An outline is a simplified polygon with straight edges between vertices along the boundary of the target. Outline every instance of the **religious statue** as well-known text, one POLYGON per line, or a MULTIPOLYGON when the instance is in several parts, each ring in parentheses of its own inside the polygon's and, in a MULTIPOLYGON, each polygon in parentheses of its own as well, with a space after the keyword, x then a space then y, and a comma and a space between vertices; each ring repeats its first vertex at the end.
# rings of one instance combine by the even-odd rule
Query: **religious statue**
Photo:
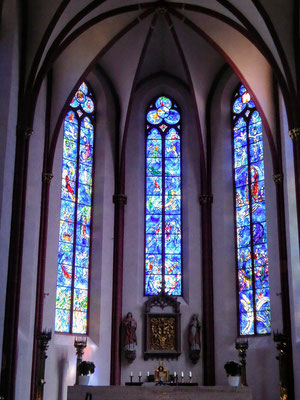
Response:
POLYGON ((131 312, 128 312, 126 316, 123 320, 122 322, 123 338, 124 346, 125 358, 131 363, 136 357, 136 349, 137 341, 136 334, 137 324, 134 318, 133 317, 131 312))
POLYGON ((201 324, 199 320, 198 314, 194 314, 191 319, 191 321, 189 325, 189 339, 188 337, 189 343, 189 356, 193 363, 196 364, 200 357, 201 345, 201 324))

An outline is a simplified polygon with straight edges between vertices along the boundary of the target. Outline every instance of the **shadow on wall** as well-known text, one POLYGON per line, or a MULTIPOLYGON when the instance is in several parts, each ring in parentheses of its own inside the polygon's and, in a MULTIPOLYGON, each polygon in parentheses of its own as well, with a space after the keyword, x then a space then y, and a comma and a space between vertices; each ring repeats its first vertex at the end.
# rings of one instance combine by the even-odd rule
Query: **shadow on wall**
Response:
POLYGON ((60 354, 60 355, 57 360, 57 371, 58 377, 57 396, 57 400, 59 400, 63 399, 63 391, 65 379, 67 363, 68 363, 67 356, 67 355, 65 352, 64 354, 60 354))

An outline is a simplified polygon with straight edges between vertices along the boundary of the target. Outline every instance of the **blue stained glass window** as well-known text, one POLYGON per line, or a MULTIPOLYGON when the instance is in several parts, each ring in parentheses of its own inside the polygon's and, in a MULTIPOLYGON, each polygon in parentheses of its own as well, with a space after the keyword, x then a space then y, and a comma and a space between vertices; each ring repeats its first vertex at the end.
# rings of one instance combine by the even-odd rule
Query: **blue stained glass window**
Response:
POLYGON ((63 152, 60 221, 57 275, 55 330, 57 332, 81 334, 87 334, 88 307, 89 269, 90 246, 93 163, 94 125, 94 114, 95 108, 93 96, 87 84, 82 82, 70 104, 70 108, 65 117, 64 124, 63 152))
POLYGON ((264 183, 264 165, 263 156, 262 123, 259 113, 256 109, 254 103, 245 87, 241 85, 234 94, 232 111, 233 115, 233 146, 234 160, 236 236, 238 279, 239 316, 239 335, 250 335, 267 334, 271 332, 268 255, 264 183))
POLYGON ((181 132, 179 122, 181 118, 178 107, 173 100, 165 96, 160 96, 153 101, 146 112, 146 160, 145 167, 146 171, 145 186, 146 193, 145 200, 145 295, 155 295, 162 292, 171 295, 182 295, 182 252, 181 179, 181 132))

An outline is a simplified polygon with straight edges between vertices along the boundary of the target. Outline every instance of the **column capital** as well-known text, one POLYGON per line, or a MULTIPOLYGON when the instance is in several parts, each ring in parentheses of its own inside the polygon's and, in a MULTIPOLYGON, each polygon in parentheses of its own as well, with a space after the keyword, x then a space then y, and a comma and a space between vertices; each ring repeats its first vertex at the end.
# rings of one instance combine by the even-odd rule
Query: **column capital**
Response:
POLYGON ((300 138, 300 128, 294 128, 290 130, 289 131, 289 135, 293 142, 299 140, 300 138))
POLYGON ((278 184, 283 183, 283 173, 279 173, 277 174, 273 174, 272 179, 273 177, 273 181, 276 183, 274 184, 278 184))
POLYGON ((51 183, 52 179, 54 175, 50 172, 43 172, 42 175, 42 180, 46 183, 51 183))
POLYGON ((124 194, 115 194, 114 196, 113 194, 112 200, 114 204, 122 205, 126 205, 127 203, 127 196, 124 194))
POLYGON ((212 204, 213 202, 213 195, 211 194, 201 194, 199 197, 200 205, 208 204, 212 204))
POLYGON ((17 125, 17 135, 20 136, 24 136, 25 138, 29 138, 34 132, 34 130, 30 127, 26 127, 21 125, 17 125))

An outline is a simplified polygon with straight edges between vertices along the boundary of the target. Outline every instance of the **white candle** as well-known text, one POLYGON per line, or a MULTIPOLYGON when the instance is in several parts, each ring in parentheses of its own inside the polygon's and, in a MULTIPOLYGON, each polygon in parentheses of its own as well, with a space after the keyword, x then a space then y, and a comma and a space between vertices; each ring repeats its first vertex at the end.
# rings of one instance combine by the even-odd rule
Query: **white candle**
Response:
POLYGON ((148 370, 147 372, 147 376, 148 378, 150 374, 148 370))
POLYGON ((133 376, 133 372, 131 370, 130 375, 132 378, 133 376))
POLYGON ((189 375, 190 379, 192 376, 192 372, 190 370, 189 375))
POLYGON ((175 370, 174 373, 174 377, 178 376, 177 375, 175 370))
POLYGON ((143 376, 142 375, 141 370, 139 373, 139 377, 143 376))
POLYGON ((182 379, 184 376, 184 372, 182 370, 181 375, 182 379))

